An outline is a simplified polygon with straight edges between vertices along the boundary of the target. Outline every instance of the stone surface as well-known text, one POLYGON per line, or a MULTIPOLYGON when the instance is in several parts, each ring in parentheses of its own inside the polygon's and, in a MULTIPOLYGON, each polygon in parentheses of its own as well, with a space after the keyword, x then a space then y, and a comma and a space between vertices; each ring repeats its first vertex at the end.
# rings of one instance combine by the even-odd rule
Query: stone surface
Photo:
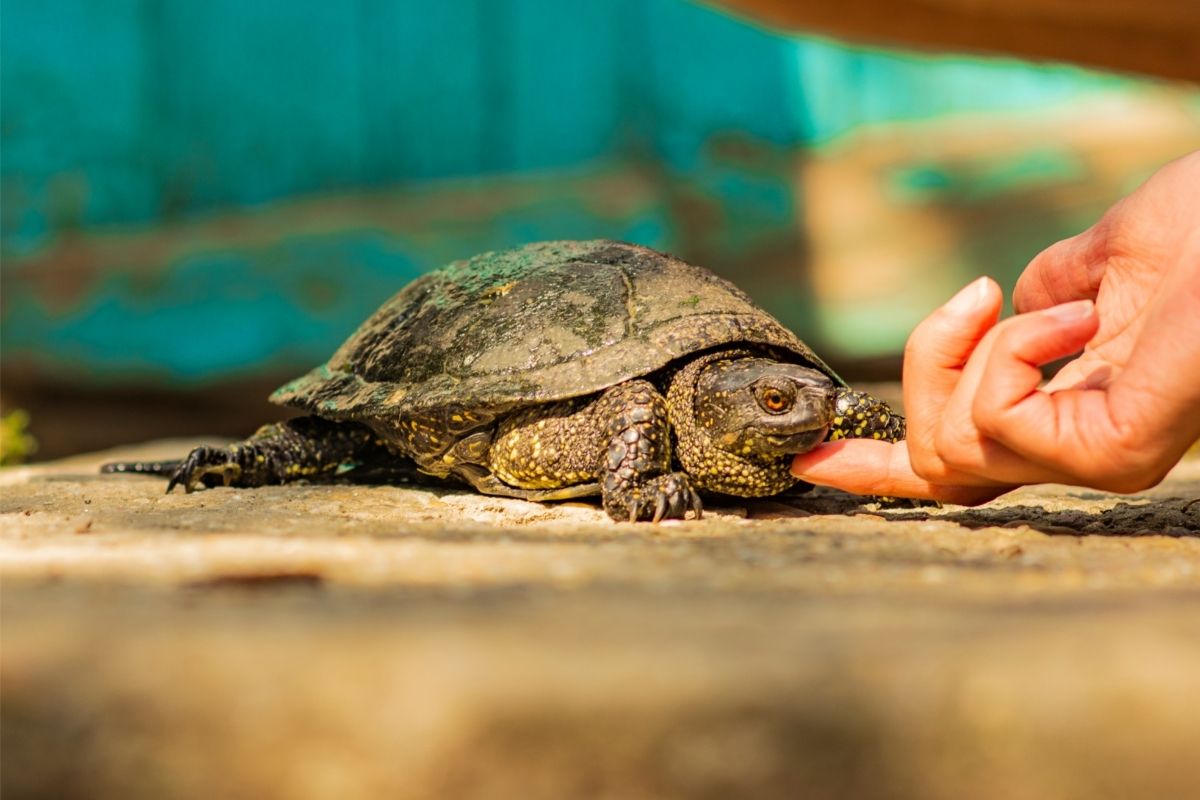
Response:
POLYGON ((0 570, 4 603, 0 703, 4 798, 668 797, 833 796, 951 798, 1197 796, 1200 772, 1200 457, 1190 456, 1155 490, 1129 498, 1057 486, 1026 488, 978 509, 881 510, 832 491, 712 508, 701 522, 613 525, 594 504, 540 505, 443 489, 339 485, 163 494, 160 480, 95 473, 104 459, 175 456, 194 442, 165 442, 0 473, 0 570))

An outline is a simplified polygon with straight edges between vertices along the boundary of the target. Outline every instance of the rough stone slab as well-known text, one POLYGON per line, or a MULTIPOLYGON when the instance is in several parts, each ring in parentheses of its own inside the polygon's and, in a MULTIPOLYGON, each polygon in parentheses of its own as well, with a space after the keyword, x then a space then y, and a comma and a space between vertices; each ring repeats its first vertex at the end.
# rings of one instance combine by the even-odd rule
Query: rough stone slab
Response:
POLYGON ((834 492, 713 508, 703 521, 651 525, 612 524, 591 504, 546 506, 443 489, 353 486, 295 486, 164 495, 160 480, 95 473, 105 459, 175 456, 195 442, 166 442, 0 473, 0 573, 3 607, 0 702, 4 797, 179 798, 827 796, 953 798, 1196 796, 1200 770, 1200 459, 1192 455, 1157 489, 1130 498, 1056 486, 1023 489, 979 509, 879 510, 834 492))

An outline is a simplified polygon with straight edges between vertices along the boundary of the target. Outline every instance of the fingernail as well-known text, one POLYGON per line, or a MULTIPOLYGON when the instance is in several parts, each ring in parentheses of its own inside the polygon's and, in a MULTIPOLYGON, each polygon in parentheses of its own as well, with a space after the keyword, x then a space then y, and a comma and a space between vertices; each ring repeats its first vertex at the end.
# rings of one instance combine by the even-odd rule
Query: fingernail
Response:
POLYGON ((982 305, 987 296, 988 278, 980 277, 962 289, 943 306, 949 312, 960 315, 968 315, 982 305))
POLYGON ((1048 308, 1043 313, 1055 320, 1066 323, 1080 321, 1092 315, 1094 311, 1094 302, 1089 299, 1059 305, 1048 308))

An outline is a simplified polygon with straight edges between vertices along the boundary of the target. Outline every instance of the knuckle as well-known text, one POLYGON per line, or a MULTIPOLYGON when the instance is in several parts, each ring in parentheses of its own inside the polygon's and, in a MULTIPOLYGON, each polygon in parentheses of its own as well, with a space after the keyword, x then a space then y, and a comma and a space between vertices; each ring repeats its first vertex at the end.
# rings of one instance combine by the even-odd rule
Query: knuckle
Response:
POLYGON ((948 430, 941 430, 935 440, 935 449, 939 463, 939 468, 961 471, 969 471, 973 465, 971 442, 962 434, 959 427, 955 427, 948 430))
MULTIPOLYGON (((958 452, 953 447, 938 441, 937 448, 937 458, 938 464, 945 464, 951 469, 964 467, 964 459, 960 458, 958 452)), ((934 475, 931 474, 923 476, 925 480, 934 480, 934 475)))
POLYGON ((932 480, 940 470, 941 463, 936 454, 923 449, 910 450, 910 464, 914 473, 925 480, 932 480))
POLYGON ((1027 316, 1015 316, 999 322, 988 335, 992 338, 991 349, 992 354, 1005 354, 1013 352, 1019 345, 1022 332, 1019 327, 1031 319, 1027 316))
POLYGON ((1002 412, 993 398, 987 393, 980 393, 974 399, 972 405, 972 422, 977 430, 986 438, 995 439, 1002 438, 1009 426, 1009 420, 1002 412))

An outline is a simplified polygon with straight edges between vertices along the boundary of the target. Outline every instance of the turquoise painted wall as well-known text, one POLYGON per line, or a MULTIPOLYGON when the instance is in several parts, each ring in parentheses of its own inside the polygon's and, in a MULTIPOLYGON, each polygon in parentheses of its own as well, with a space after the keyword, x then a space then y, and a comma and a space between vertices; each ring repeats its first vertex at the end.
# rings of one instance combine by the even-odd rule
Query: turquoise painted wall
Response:
MULTIPOLYGON (((989 110, 1047 108, 1119 82, 1067 68, 1031 68, 1010 63, 904 57, 777 35, 684 0, 446 0, 442 3, 191 0, 5 0, 0 21, 2 334, 4 362, 85 381, 202 382, 251 371, 295 369, 321 360, 356 323, 410 277, 452 258, 536 239, 614 236, 705 258, 736 272, 740 254, 803 247, 795 171, 805 154, 869 123, 989 110)), ((801 307, 807 294, 799 283, 787 293, 801 307)), ((746 273, 746 281, 761 288, 771 277, 746 273)))

